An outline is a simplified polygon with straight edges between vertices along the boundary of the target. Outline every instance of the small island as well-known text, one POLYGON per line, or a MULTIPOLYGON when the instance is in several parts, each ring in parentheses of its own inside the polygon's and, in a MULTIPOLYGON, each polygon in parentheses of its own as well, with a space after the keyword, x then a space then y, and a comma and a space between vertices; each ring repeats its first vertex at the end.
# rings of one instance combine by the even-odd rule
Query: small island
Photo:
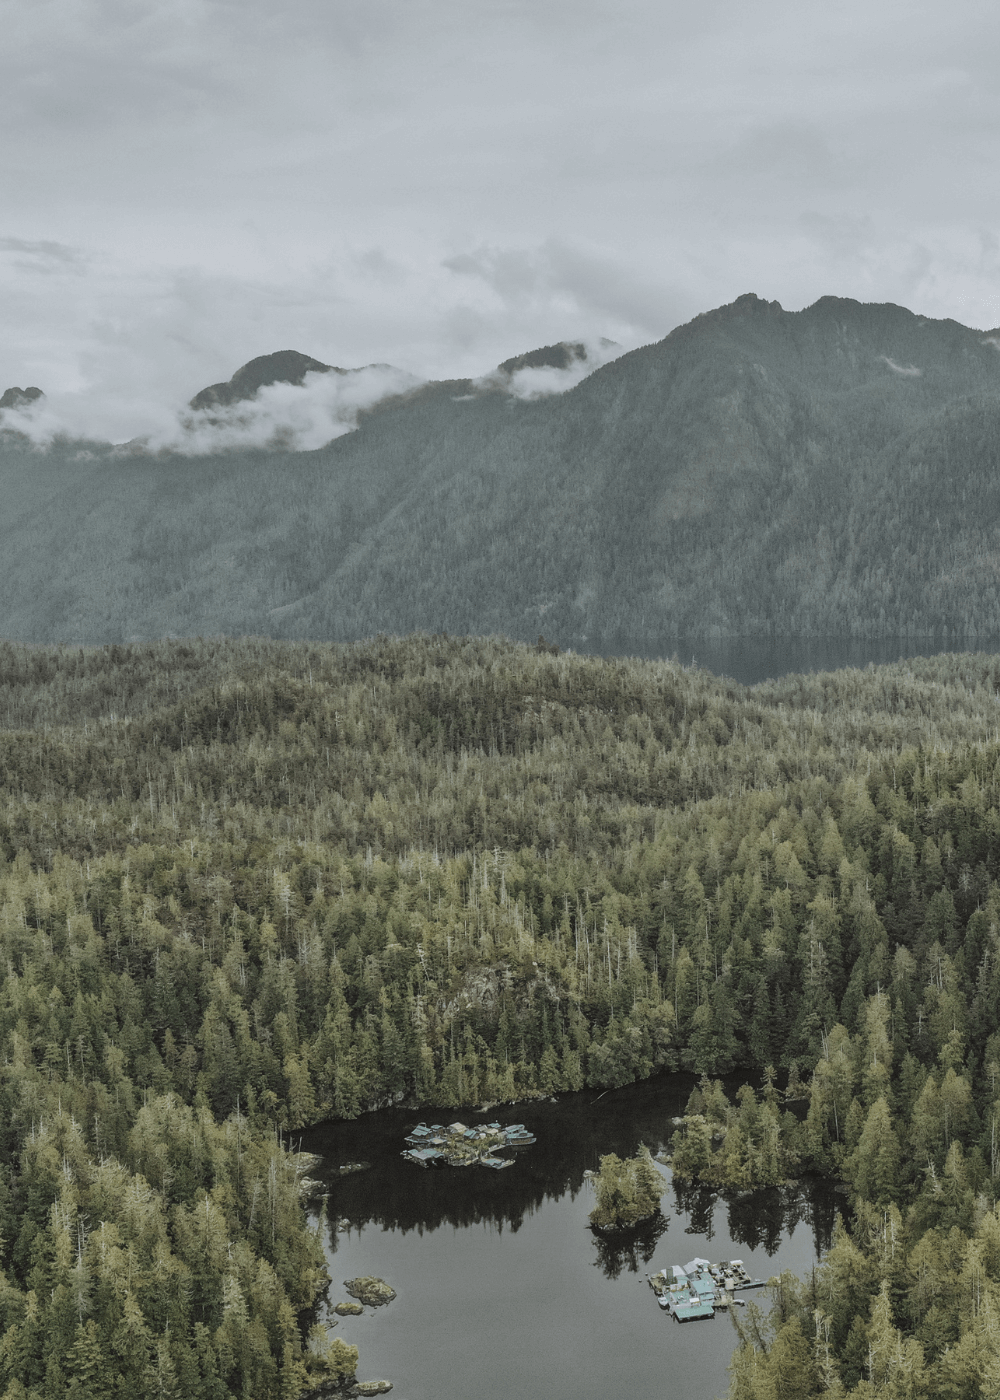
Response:
POLYGON ((601 1158, 599 1172, 593 1177, 598 1201, 589 1216, 590 1228, 600 1232, 611 1232, 636 1228, 653 1219, 660 1211, 660 1201, 665 1188, 665 1182, 654 1165, 648 1149, 641 1145, 634 1157, 624 1160, 612 1153, 601 1158))

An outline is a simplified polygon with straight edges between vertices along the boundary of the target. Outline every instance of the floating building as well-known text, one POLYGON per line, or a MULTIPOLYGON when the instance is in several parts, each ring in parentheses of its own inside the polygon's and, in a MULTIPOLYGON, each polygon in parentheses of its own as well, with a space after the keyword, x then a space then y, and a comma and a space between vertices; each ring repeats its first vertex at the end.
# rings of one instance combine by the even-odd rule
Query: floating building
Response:
POLYGON ((734 1296, 737 1291, 765 1287, 766 1280, 751 1278, 741 1260, 732 1260, 713 1265, 707 1259, 695 1258, 682 1266, 672 1265, 669 1275, 666 1269, 647 1277, 661 1307, 680 1322, 712 1317, 716 1311, 729 1307, 733 1302, 742 1306, 744 1301, 734 1296))
POLYGON ((498 1170, 513 1165, 512 1159, 500 1157, 496 1154, 508 1148, 532 1145, 537 1140, 522 1123, 505 1127, 495 1122, 476 1128, 457 1122, 447 1126, 420 1122, 404 1138, 408 1146, 401 1156, 423 1167, 441 1165, 460 1167, 484 1165, 498 1170))

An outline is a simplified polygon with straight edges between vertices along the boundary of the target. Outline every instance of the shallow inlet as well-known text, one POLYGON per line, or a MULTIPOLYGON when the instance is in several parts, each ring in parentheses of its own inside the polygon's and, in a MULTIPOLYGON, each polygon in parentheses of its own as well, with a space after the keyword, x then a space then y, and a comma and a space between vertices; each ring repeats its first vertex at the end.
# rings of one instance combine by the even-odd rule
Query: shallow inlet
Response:
MULTIPOLYGON (((578 1400, 605 1395, 660 1395, 709 1400, 726 1394, 734 1333, 726 1314, 681 1325, 659 1310, 646 1273, 700 1255, 714 1260, 742 1257, 751 1276, 766 1278, 786 1268, 805 1276, 829 1243, 839 1198, 825 1183, 811 1182, 723 1199, 714 1192, 668 1188, 663 1199, 665 1223, 618 1243, 596 1238, 586 1225, 594 1194, 583 1177, 608 1151, 630 1156, 641 1139, 655 1152, 663 1148, 695 1082, 690 1075, 669 1075, 603 1094, 590 1090, 552 1102, 497 1107, 484 1116, 461 1110, 463 1121, 523 1122, 538 1141, 518 1151, 511 1171, 424 1169, 400 1158, 404 1133, 419 1119, 450 1121, 449 1110, 386 1110, 349 1123, 325 1124, 302 1135, 302 1148, 323 1155, 319 1176, 330 1194, 326 1249, 332 1278, 331 1305, 345 1296, 340 1281, 362 1273, 383 1277, 399 1294, 389 1306, 341 1321, 335 1334, 360 1347, 359 1378, 387 1377, 401 1400, 466 1400, 477 1394, 544 1395, 554 1400, 578 1400), (368 1171, 339 1177, 338 1165, 363 1160, 372 1164, 368 1171)), ((744 1297, 768 1305, 760 1292, 744 1297)))

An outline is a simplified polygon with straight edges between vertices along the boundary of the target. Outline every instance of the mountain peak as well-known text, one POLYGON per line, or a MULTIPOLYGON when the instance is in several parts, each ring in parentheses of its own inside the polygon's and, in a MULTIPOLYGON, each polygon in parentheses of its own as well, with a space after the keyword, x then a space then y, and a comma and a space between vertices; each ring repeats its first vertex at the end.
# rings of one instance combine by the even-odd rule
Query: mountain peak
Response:
POLYGON ((560 342, 556 344, 538 348, 510 358, 501 363, 497 368, 512 374, 524 369, 550 368, 568 369, 573 363, 587 359, 586 346, 581 342, 560 342))
POLYGON ((0 409, 12 409, 25 407, 44 396, 43 391, 33 385, 23 390, 19 387, 15 386, 7 389, 0 397, 0 409))
POLYGON ((301 387, 308 372, 344 374, 339 367, 329 365, 295 350, 285 350, 254 358, 236 371, 229 381, 208 386, 193 397, 189 406, 196 410, 228 405, 252 399, 261 388, 277 383, 288 383, 301 387))

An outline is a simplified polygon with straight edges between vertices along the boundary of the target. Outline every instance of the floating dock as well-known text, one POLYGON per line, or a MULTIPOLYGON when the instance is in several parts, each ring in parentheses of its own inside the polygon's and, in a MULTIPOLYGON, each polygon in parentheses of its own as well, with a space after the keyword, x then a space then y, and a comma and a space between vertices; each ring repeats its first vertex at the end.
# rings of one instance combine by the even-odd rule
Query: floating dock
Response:
POLYGON ((713 1265, 707 1259, 696 1258, 681 1266, 675 1265, 647 1277, 661 1309, 670 1313, 676 1321, 682 1322, 713 1317, 716 1311, 728 1308, 731 1304, 744 1305, 743 1300, 734 1296, 737 1292, 766 1286, 766 1280, 752 1278, 745 1268, 742 1260, 729 1260, 713 1265))
POLYGON ((408 1133, 404 1140, 408 1145, 402 1157, 422 1167, 445 1165, 457 1167, 480 1165, 500 1169, 513 1165, 512 1159, 497 1156, 506 1149, 531 1145, 537 1140, 521 1123, 504 1127, 495 1122, 471 1129, 459 1121, 448 1126, 421 1122, 408 1133))

